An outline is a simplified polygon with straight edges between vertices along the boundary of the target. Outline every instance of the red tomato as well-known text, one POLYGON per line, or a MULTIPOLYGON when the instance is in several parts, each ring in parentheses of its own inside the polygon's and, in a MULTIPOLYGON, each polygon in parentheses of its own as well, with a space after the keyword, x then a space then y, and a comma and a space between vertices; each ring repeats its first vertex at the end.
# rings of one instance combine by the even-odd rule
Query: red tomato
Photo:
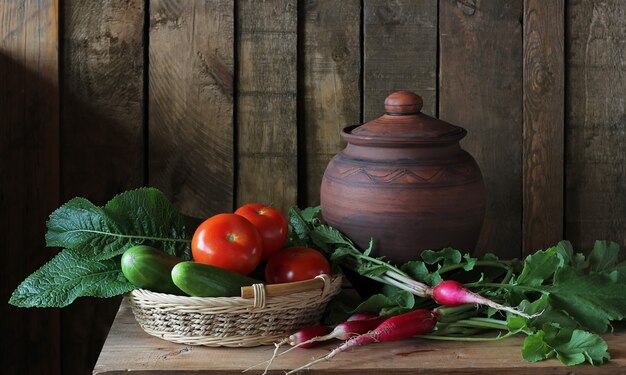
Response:
POLYGON ((265 271, 265 279, 268 284, 282 283, 299 281, 311 279, 318 275, 331 273, 331 267, 328 261, 323 254, 314 249, 301 247, 293 247, 278 252, 271 257, 266 266, 265 271))
POLYGON ((278 209, 260 204, 251 203, 238 208, 234 213, 244 217, 254 224, 263 239, 263 250, 262 261, 267 261, 274 253, 283 248, 288 236, 288 223, 286 218, 278 209))
POLYGON ((197 262, 216 266, 243 274, 250 274, 260 263, 262 252, 262 239, 255 226, 242 216, 231 214, 218 214, 204 221, 196 230, 192 239, 191 246, 193 259, 197 262))

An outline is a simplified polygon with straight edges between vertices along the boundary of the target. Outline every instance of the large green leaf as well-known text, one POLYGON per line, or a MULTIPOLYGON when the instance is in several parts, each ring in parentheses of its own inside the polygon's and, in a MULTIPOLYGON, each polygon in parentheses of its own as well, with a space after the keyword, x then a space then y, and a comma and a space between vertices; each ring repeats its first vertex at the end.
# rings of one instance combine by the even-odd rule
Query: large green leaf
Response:
POLYGON ((20 307, 63 307, 69 305, 78 297, 87 296, 106 298, 122 294, 135 289, 134 285, 127 281, 120 269, 120 257, 100 261, 86 260, 71 250, 65 249, 22 282, 13 293, 9 301, 10 304, 20 307))
POLYGON ((541 289, 548 293, 550 302, 554 308, 563 310, 583 326, 595 332, 604 332, 608 330, 610 321, 623 319, 626 315, 626 295, 623 283, 616 282, 607 275, 598 273, 584 274, 578 270, 568 267, 561 270, 554 276, 554 285, 542 287, 541 289))
POLYGON ((50 216, 46 238, 47 246, 74 249, 78 255, 93 260, 102 260, 111 258, 121 254, 129 247, 139 244, 144 244, 154 246, 171 255, 179 256, 185 259, 190 259, 190 242, 191 232, 196 228, 186 228, 185 220, 159 190, 151 188, 142 188, 125 192, 113 198, 103 207, 99 207, 83 198, 74 198, 53 212, 50 216))

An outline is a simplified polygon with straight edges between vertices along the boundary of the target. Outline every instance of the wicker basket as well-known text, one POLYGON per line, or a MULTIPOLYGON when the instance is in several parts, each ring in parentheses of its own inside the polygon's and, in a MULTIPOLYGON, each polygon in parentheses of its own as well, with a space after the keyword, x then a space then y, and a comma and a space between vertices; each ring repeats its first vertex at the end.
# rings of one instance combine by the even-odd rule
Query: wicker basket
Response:
POLYGON ((144 289, 137 289, 126 295, 135 318, 143 330, 149 334, 172 342, 193 345, 237 347, 247 347, 271 344, 284 337, 286 333, 308 326, 318 324, 329 300, 341 290, 342 276, 338 275, 332 277, 320 275, 324 282, 323 290, 301 292, 283 296, 266 297, 264 284, 254 284, 254 298, 229 297, 209 298, 179 296, 152 292, 144 289))

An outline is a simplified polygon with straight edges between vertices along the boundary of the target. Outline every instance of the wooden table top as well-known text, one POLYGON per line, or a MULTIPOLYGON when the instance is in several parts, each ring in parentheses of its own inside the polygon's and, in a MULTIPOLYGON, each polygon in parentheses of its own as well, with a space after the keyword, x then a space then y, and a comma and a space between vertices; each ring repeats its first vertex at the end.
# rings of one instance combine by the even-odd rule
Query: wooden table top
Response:
MULTIPOLYGON (((624 329, 605 336, 612 359, 608 364, 597 367, 586 365, 567 367, 554 360, 533 363, 523 362, 520 352, 523 337, 509 338, 501 341, 468 343, 435 341, 411 339, 396 343, 378 343, 360 347, 338 355, 330 361, 320 363, 301 374, 405 374, 412 373, 435 374, 559 374, 626 374, 626 333, 624 329)), ((142 330, 135 321, 128 304, 125 300, 121 305, 93 372, 95 374, 127 374, 131 372, 146 374, 230 374, 242 375, 242 370, 271 358, 274 346, 266 346, 251 348, 213 348, 175 344, 149 335, 142 330)), ((282 374, 286 371, 301 366, 313 358, 326 354, 337 345, 337 341, 316 348, 295 350, 275 360, 268 374, 282 374)), ((246 374, 261 374, 264 367, 260 367, 246 374)))

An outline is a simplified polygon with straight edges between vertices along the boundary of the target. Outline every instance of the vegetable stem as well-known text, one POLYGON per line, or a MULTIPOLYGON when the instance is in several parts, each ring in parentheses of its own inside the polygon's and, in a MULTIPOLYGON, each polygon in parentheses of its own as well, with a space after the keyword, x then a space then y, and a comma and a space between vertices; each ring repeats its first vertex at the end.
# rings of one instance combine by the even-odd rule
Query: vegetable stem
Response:
POLYGON ((503 335, 499 335, 495 337, 466 337, 444 336, 439 336, 431 334, 432 335, 419 335, 413 337, 415 337, 433 340, 450 341, 480 342, 497 341, 510 337, 515 334, 510 332, 503 335))

